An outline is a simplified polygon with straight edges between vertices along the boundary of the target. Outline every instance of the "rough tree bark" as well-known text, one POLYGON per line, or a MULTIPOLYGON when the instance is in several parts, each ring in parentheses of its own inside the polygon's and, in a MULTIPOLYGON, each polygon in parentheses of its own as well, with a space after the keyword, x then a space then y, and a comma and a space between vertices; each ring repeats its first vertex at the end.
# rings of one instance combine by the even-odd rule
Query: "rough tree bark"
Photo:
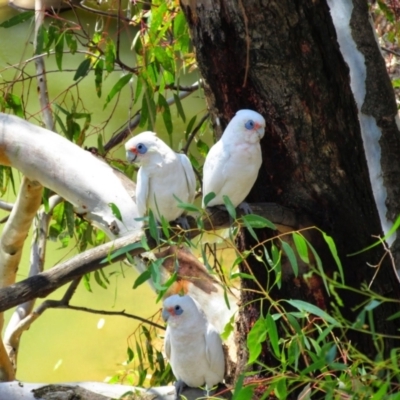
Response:
MULTIPOLYGON (((359 288, 364 283, 369 284, 376 270, 366 264, 377 265, 384 252, 381 246, 353 257, 346 256, 363 248, 375 241, 371 235, 382 235, 381 223, 372 190, 361 134, 357 108, 349 82, 349 71, 340 50, 327 1, 259 0, 223 0, 217 1, 197 0, 181 0, 181 4, 188 21, 199 67, 207 86, 206 95, 210 109, 223 128, 238 109, 251 108, 261 113, 267 121, 266 133, 262 143, 263 162, 258 179, 248 198, 249 202, 275 202, 290 208, 303 215, 334 238, 343 265, 346 285, 359 288)), ((373 32, 369 23, 358 36, 359 41, 370 50, 368 66, 374 65, 384 83, 380 88, 389 104, 389 110, 379 109, 379 125, 390 126, 383 141, 393 150, 399 147, 399 132, 394 122, 396 110, 392 108, 394 97, 375 41, 371 41, 373 32)), ((297 279, 287 275, 281 290, 274 289, 270 294, 274 299, 297 298, 313 302, 328 310, 331 301, 319 279, 297 279)), ((400 286, 393 267, 388 256, 383 261, 371 288, 387 297, 399 298, 400 286)), ((261 312, 255 301, 243 308, 239 324, 240 340, 245 341, 247 333, 261 312)), ((396 324, 385 320, 399 308, 394 304, 384 304, 375 315, 380 332, 396 334, 396 324)), ((341 295, 344 302, 343 315, 353 320, 352 307, 360 303, 362 297, 343 291, 341 295)), ((318 238, 314 243, 323 261, 325 272, 331 276, 337 267, 318 238)), ((354 334, 352 340, 366 354, 373 356, 374 349, 368 337, 354 334)), ((352 18, 353 29, 368 20, 366 1, 356 1, 359 20, 352 18)), ((249 265, 263 286, 266 282, 265 267, 252 258, 249 265)), ((242 281, 242 304, 255 300, 255 294, 244 289, 253 288, 253 281, 242 281)), ((394 176, 395 164, 386 180, 394 192, 398 180, 394 176)), ((262 362, 273 366, 273 357, 268 352, 262 353, 262 362)), ((247 354, 239 354, 239 373, 245 366, 247 354)), ((386 340, 386 349, 400 345, 399 340, 386 340)), ((391 201, 391 216, 399 213, 398 205, 391 201)), ((242 245, 247 247, 253 243, 245 232, 242 245)), ((267 231, 258 233, 261 239, 269 238, 273 233, 267 231)), ((374 88, 371 83, 367 88, 367 94, 374 97, 374 88)), ((363 112, 372 109, 365 106, 363 112)))

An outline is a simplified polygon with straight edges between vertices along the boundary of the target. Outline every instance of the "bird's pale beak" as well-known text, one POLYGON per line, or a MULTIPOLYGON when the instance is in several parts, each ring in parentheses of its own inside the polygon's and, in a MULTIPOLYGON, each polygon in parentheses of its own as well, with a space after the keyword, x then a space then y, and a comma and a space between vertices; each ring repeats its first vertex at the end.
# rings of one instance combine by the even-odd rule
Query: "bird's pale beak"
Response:
POLYGON ((256 123, 255 122, 254 128, 258 135, 260 139, 264 136, 264 126, 260 124, 256 123))
POLYGON ((162 317, 165 323, 166 322, 167 322, 169 317, 170 317, 171 314, 170 313, 168 310, 169 309, 163 309, 162 312, 162 317))
POLYGON ((126 157, 129 163, 134 163, 136 160, 138 155, 136 151, 133 149, 131 150, 127 150, 126 153, 126 157))

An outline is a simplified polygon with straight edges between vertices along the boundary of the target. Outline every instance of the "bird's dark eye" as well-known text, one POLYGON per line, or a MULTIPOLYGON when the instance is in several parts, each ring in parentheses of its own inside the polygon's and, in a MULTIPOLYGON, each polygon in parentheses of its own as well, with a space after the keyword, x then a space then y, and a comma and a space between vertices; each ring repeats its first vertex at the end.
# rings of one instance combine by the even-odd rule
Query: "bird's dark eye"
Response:
POLYGON ((181 315, 183 313, 183 309, 178 305, 177 304, 174 308, 175 314, 177 315, 181 315))
POLYGON ((142 154, 146 153, 147 149, 147 148, 144 144, 140 143, 137 146, 137 151, 141 154, 142 154))
POLYGON ((249 130, 253 129, 254 127, 254 121, 250 120, 248 120, 245 124, 245 128, 249 130))

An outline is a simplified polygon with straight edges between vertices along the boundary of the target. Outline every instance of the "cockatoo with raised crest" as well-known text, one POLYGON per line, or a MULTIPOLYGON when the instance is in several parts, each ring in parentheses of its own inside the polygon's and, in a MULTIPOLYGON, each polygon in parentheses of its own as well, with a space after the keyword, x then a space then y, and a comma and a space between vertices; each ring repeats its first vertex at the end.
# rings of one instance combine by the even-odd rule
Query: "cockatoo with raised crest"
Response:
POLYGON ((208 321, 199 304, 191 297, 187 295, 181 296, 176 294, 164 299, 162 315, 167 324, 167 328, 165 338, 165 352, 170 362, 173 373, 178 380, 176 387, 178 399, 183 386, 182 382, 188 386, 193 387, 206 386, 207 396, 210 390, 224 379, 225 367, 225 361, 221 338, 215 328, 208 321))
POLYGON ((261 138, 264 136, 265 120, 262 115, 252 110, 243 109, 238 111, 229 123, 224 132, 220 140, 212 147, 207 155, 204 165, 203 172, 203 207, 205 206, 204 202, 206 195, 212 192, 216 195, 206 206, 215 206, 224 204, 223 195, 228 196, 234 206, 243 208, 245 212, 250 212, 249 206, 243 202, 253 186, 256 180, 262 161, 260 142, 261 138))
MULTIPOLYGON (((140 216, 145 216, 150 208, 152 210, 157 220, 160 221, 162 215, 168 221, 172 221, 177 219, 182 216, 184 210, 178 207, 178 203, 177 198, 186 203, 192 203, 194 199, 196 186, 196 178, 190 161, 186 155, 175 152, 153 132, 147 131, 137 135, 126 142, 125 146, 127 162, 139 164, 140 166, 137 176, 136 200, 140 216)), ((184 219, 180 224, 184 223, 184 219)))

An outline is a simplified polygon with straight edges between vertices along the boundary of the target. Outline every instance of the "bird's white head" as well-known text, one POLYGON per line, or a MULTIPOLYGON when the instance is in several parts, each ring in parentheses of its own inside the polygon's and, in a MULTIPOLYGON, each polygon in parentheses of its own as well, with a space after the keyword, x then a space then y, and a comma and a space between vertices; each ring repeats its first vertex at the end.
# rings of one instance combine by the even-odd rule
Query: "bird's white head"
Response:
POLYGON ((236 139, 244 140, 249 143, 255 143, 259 142, 264 135, 265 125, 265 121, 264 117, 260 114, 252 110, 244 109, 238 111, 232 119, 225 130, 223 136, 230 140, 233 136, 236 139))
POLYGON ((159 151, 159 149, 164 143, 161 139, 157 138, 156 133, 150 131, 146 131, 135 136, 129 140, 125 143, 126 155, 127 161, 130 163, 143 164, 152 157, 151 155, 159 151))
POLYGON ((201 312, 197 303, 191 296, 187 295, 181 296, 176 294, 166 298, 163 303, 162 318, 163 316, 164 321, 173 326, 177 325, 202 313, 201 312))

